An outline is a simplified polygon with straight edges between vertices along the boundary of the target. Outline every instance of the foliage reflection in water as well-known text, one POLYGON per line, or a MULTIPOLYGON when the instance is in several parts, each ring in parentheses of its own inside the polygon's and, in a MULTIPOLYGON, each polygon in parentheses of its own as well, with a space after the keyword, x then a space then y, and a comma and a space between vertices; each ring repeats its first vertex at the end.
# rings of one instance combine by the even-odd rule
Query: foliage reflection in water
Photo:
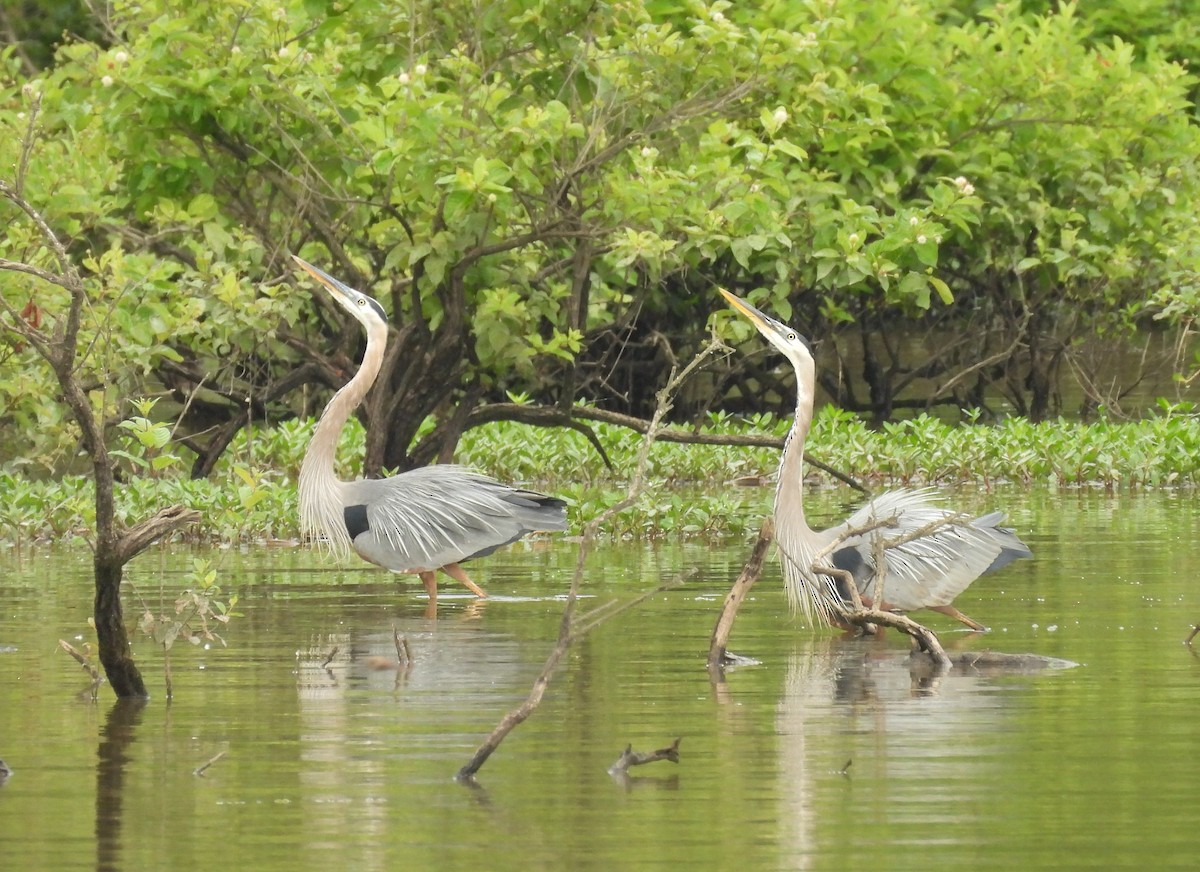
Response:
MULTIPOLYGON (((78 694, 86 679, 55 644, 86 633, 90 588, 87 553, 38 550, 0 558, 0 756, 14 772, 0 788, 0 837, 7 867, 28 870, 226 865, 254 869, 679 868, 834 869, 880 864, 893 869, 1184 865, 1191 847, 1193 787, 1200 773, 1193 722, 1200 689, 1200 662, 1179 643, 1200 611, 1194 590, 1196 517, 1191 495, 955 495, 966 511, 1003 504, 1037 556, 975 586, 962 601, 995 628, 985 637, 966 634, 934 615, 948 649, 1029 652, 1078 661, 1081 668, 1033 673, 957 670, 938 680, 911 674, 902 640, 850 641, 810 634, 788 617, 774 562, 740 616, 731 648, 761 661, 712 685, 702 663, 717 609, 747 547, 608 545, 593 555, 585 588, 594 602, 629 598, 688 567, 700 567, 693 580, 598 629, 573 651, 539 711, 506 741, 472 790, 451 778, 506 709, 523 698, 552 644, 575 556, 571 542, 540 544, 495 556, 480 570, 492 601, 444 596, 432 618, 418 587, 366 567, 330 568, 301 550, 225 552, 221 580, 240 593, 244 617, 227 632, 230 648, 178 650, 174 659, 176 700, 131 707, 78 694), (619 782, 605 772, 627 743, 649 751, 682 736, 682 762, 639 767, 619 782), (414 660, 408 670, 394 669, 393 627, 408 638, 414 660), (193 771, 224 752, 202 775, 193 771)), ((134 564, 133 581, 144 598, 186 576, 191 554, 167 551, 134 564)), ((137 647, 150 685, 160 689, 157 651, 143 639, 137 647)), ((838 517, 840 493, 814 500, 813 514, 838 517)))

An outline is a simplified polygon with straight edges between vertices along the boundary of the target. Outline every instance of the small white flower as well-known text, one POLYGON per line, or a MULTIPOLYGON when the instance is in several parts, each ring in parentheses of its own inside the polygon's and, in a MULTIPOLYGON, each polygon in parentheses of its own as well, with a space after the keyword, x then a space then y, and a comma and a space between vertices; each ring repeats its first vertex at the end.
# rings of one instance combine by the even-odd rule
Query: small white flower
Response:
POLYGON ((34 83, 27 83, 22 86, 22 94, 28 98, 34 96, 37 92, 37 88, 34 83))
POLYGON ((721 11, 716 10, 711 13, 711 17, 714 22, 719 22, 724 21, 725 17, 721 11))
POLYGON ((231 47, 230 52, 233 55, 241 55, 242 51, 239 45, 235 45, 231 47))
POLYGON ((848 242, 852 245, 858 245, 860 238, 857 233, 851 233, 848 237, 848 242))
POLYGON ((427 71, 427 65, 418 63, 414 68, 414 73, 418 76, 424 76, 427 71))
POLYGON ((955 185, 964 196, 969 196, 973 194, 975 190, 974 186, 963 176, 958 176, 953 180, 955 185))
POLYGON ((403 85, 407 85, 410 81, 410 77, 407 72, 401 72, 397 77, 398 81, 403 85))
POLYGON ((116 63, 121 64, 125 64, 128 60, 128 54, 123 50, 118 50, 114 55, 114 59, 116 63))
POLYGON ((110 87, 114 84, 114 80, 111 76, 105 75, 101 80, 101 84, 105 87, 110 87))
POLYGON ((953 181, 956 186, 961 189, 969 183, 966 178, 962 176, 957 176, 953 181))
POLYGON ((16 117, 18 121, 22 121, 26 118, 26 113, 24 112, 21 112, 17 113, 16 117))
POLYGON ((962 192, 964 195, 968 196, 972 195, 975 191, 974 186, 969 183, 963 187, 962 192))
POLYGON ((909 218, 909 222, 910 226, 917 226, 919 223, 919 219, 915 216, 909 218))
POLYGON ((310 64, 313 59, 313 54, 309 51, 306 50, 301 53, 300 57, 300 61, 304 64, 310 64))
POLYGON ((649 146, 644 146, 641 150, 641 156, 645 158, 649 158, 653 156, 655 150, 649 146))
POLYGON ((490 203, 495 203, 497 200, 497 195, 494 193, 489 193, 486 200, 490 203))
POLYGON ((774 112, 772 117, 776 125, 781 125, 787 122, 789 116, 785 107, 779 106, 774 112))
POLYGON ((927 240, 926 236, 922 234, 916 237, 916 242, 919 244, 925 244, 927 240))
POLYGON ((941 235, 937 235, 934 240, 936 244, 937 244, 941 245, 942 239, 941 235))
POLYGON ((279 48, 278 53, 279 58, 286 58, 291 54, 291 49, 289 45, 284 45, 279 48))

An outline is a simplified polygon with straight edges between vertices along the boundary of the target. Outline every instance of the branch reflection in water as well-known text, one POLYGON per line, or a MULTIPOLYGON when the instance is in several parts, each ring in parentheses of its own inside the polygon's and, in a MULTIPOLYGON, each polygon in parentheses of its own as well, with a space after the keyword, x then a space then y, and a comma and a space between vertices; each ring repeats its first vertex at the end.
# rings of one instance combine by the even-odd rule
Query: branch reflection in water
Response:
MULTIPOLYGON (((822 638, 798 645, 789 658, 784 690, 777 708, 776 726, 779 737, 783 836, 798 860, 811 857, 818 847, 820 815, 834 797, 845 796, 855 780, 870 785, 870 803, 887 803, 894 822, 904 818, 906 804, 922 805, 921 820, 941 814, 949 821, 960 804, 987 800, 971 794, 996 780, 987 773, 988 767, 1008 765, 995 751, 1000 744, 980 737, 1005 733, 1010 727, 1006 695, 1021 686, 1008 681, 1014 676, 1048 675, 1077 665, 1069 661, 1033 655, 1012 655, 947 648, 953 665, 948 670, 872 639, 822 638), (931 812, 930 806, 945 806, 944 812, 931 812)), ((948 833, 927 832, 913 838, 947 838, 948 833)))

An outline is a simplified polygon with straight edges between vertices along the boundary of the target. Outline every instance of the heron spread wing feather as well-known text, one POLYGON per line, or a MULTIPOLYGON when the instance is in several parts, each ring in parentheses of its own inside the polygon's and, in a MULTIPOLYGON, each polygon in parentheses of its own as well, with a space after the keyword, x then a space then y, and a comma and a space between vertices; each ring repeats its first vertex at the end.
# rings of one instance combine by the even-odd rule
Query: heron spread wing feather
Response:
POLYGON ((566 528, 564 501, 509 486, 455 465, 438 465, 413 470, 387 479, 344 482, 342 486, 344 505, 365 505, 368 527, 353 539, 353 547, 363 558, 398 572, 427 571, 489 553, 534 531, 560 531, 566 528))
POLYGON ((883 526, 849 538, 835 552, 834 562, 859 567, 853 574, 862 594, 874 598, 876 587, 875 546, 877 536, 886 540, 907 537, 929 527, 929 531, 885 550, 886 573, 883 583, 883 597, 890 606, 906 611, 926 607, 948 605, 981 575, 1020 557, 1030 556, 1029 550, 1010 530, 997 526, 1003 515, 997 512, 971 521, 937 504, 933 490, 893 490, 872 500, 853 513, 847 521, 825 533, 833 539, 850 529, 865 528, 882 521, 883 526), (847 549, 855 551, 855 559, 841 553, 847 549))

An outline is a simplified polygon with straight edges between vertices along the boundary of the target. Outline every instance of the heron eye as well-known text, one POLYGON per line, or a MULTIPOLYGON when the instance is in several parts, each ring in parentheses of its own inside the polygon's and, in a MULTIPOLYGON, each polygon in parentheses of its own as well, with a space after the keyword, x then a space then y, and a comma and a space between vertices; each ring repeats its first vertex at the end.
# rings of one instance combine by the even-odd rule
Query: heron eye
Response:
POLYGON ((366 304, 365 300, 361 298, 360 298, 356 301, 359 306, 362 306, 366 304))
POLYGON ((796 332, 789 332, 787 335, 787 339, 790 341, 794 341, 798 338, 796 332))

